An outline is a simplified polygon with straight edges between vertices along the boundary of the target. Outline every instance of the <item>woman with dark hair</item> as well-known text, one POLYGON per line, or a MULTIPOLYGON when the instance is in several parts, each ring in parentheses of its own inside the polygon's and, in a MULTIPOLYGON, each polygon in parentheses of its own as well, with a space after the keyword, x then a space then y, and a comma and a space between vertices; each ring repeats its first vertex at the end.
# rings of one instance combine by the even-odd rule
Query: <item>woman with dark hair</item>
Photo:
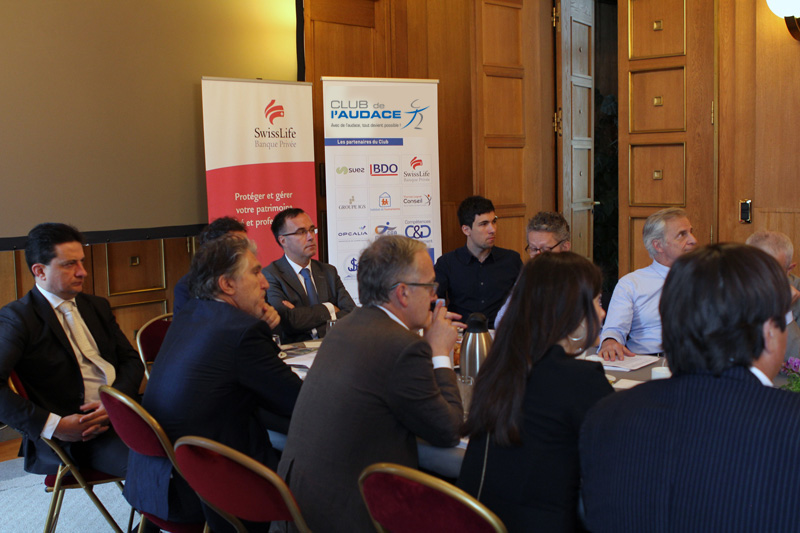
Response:
POLYGON ((459 486, 476 497, 503 520, 509 531, 581 531, 578 513, 579 474, 578 440, 580 428, 587 410, 601 398, 613 392, 600 364, 574 359, 576 355, 595 344, 605 313, 600 304, 601 274, 598 268, 583 257, 571 252, 542 254, 526 264, 512 292, 506 317, 500 324, 491 350, 476 380, 471 407, 464 431, 470 439, 458 482, 459 486))

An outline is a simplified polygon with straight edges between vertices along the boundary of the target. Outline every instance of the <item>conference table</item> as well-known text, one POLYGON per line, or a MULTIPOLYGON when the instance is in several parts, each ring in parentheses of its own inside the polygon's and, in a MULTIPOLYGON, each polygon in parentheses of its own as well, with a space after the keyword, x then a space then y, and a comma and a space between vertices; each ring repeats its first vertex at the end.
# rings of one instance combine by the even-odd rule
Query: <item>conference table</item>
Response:
MULTIPOLYGON (((468 441, 463 437, 457 446, 449 448, 436 447, 418 438, 419 465, 422 470, 428 471, 447 479, 454 480, 458 478, 468 441)), ((653 358, 651 362, 645 366, 634 370, 622 371, 606 368, 606 374, 615 390, 622 390, 627 389, 652 379, 653 369, 657 367, 666 367, 666 362, 663 357, 653 358)), ((282 346, 286 354, 285 361, 301 378, 305 378, 305 374, 311 365, 320 341, 282 346)), ((274 448, 282 451, 285 445, 286 435, 275 431, 270 431, 270 438, 274 448)), ((459 378, 458 384, 463 399, 472 396, 468 386, 463 384, 459 378)), ((780 375, 774 380, 777 387, 787 383, 787 377, 780 375)), ((456 373, 460 372, 457 366, 456 373)))

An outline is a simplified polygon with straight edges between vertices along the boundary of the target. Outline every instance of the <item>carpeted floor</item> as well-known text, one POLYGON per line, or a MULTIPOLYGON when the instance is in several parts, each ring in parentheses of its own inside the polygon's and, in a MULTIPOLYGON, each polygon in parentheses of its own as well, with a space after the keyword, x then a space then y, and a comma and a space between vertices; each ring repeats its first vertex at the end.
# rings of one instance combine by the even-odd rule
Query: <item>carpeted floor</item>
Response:
MULTIPOLYGON (((0 463, 0 533, 39 533, 43 530, 51 494, 44 491, 44 476, 25 473, 22 468, 22 458, 0 463)), ((56 531, 60 533, 90 533, 111 531, 111 528, 83 491, 79 489, 66 491, 56 531)), ((130 508, 115 484, 110 484, 96 487, 95 492, 122 529, 127 527, 130 508)), ((138 514, 134 521, 138 522, 138 514)))

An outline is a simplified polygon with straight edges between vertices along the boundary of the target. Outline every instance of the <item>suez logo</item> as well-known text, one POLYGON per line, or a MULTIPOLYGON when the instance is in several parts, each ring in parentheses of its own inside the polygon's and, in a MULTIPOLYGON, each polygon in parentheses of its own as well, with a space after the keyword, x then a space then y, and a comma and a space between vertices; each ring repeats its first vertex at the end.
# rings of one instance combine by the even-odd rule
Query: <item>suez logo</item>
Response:
POLYGON ((365 173, 365 169, 361 167, 353 167, 341 166, 336 168, 336 173, 338 174, 345 175, 353 173, 356 174, 361 174, 365 173))

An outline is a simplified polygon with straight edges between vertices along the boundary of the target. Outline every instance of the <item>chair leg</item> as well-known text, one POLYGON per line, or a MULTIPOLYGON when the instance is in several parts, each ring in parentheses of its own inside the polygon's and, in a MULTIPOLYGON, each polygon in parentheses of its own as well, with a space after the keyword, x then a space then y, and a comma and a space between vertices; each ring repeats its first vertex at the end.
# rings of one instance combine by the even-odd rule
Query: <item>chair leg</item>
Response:
POLYGON ((131 507, 131 511, 129 517, 128 525, 126 529, 127 533, 133 533, 132 530, 135 512, 135 508, 131 507))
POLYGON ((61 487, 63 478, 68 471, 68 468, 63 465, 61 465, 56 475, 56 479, 52 491, 53 494, 49 506, 43 533, 52 533, 55 529, 64 494, 64 491, 61 487))

